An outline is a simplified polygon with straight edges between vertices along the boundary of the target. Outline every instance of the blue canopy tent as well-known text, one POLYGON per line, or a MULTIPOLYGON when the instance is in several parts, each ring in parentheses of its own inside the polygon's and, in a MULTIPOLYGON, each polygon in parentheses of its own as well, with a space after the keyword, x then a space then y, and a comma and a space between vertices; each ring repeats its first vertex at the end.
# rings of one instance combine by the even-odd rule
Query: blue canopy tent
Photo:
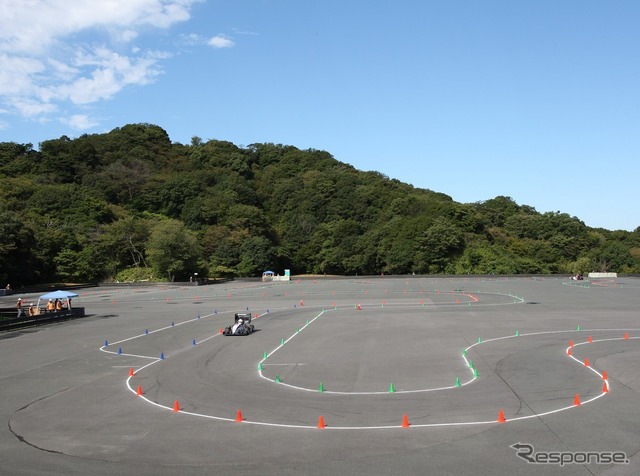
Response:
POLYGON ((38 301, 37 308, 41 307, 40 306, 40 301, 43 300, 45 301, 58 299, 66 302, 66 309, 72 309, 69 302, 70 298, 78 297, 78 294, 73 292, 57 290, 58 291, 51 292, 40 296, 38 301))

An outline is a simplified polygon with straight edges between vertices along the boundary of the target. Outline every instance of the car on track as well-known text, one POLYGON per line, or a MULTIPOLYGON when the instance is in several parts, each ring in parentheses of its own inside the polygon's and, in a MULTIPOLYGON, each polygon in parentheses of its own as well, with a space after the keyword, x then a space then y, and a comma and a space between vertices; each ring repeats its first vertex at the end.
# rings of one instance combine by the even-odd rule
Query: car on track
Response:
POLYGON ((231 326, 227 326, 223 331, 223 335, 228 336, 245 336, 254 333, 254 325, 251 324, 251 313, 236 313, 234 317, 236 322, 231 326))

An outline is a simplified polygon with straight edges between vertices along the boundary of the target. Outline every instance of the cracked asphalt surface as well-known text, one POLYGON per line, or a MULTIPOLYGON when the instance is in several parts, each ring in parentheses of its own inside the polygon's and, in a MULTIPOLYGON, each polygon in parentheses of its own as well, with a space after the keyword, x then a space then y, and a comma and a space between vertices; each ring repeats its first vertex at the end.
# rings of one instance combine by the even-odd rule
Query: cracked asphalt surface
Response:
MULTIPOLYGON (((85 307, 88 317, 0 334, 0 417, 7 423, 0 432, 0 474, 247 475, 526 474, 638 474, 640 470, 640 321, 640 278, 619 278, 573 282, 561 277, 384 277, 304 279, 273 283, 242 281, 200 287, 175 285, 102 287, 80 290, 76 305, 85 307), (628 464, 601 463, 529 464, 512 445, 531 445, 535 452, 621 452, 628 464), (218 331, 233 322, 234 312, 253 312, 256 333, 245 337, 224 337, 218 331), (507 422, 497 422, 501 411, 507 422)), ((10 306, 16 296, 0 297, 0 305, 10 306)))

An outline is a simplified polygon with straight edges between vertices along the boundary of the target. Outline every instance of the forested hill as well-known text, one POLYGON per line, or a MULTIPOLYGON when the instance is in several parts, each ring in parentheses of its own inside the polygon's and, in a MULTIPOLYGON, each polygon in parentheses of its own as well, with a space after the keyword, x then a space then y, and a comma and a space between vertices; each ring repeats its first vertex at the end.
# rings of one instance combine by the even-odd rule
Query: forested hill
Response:
POLYGON ((589 228, 579 219, 563 213, 538 213, 535 209, 501 196, 480 203, 462 204, 441 193, 417 188, 374 172, 363 172, 334 159, 328 152, 271 144, 253 144, 243 148, 226 141, 193 139, 191 144, 172 143, 164 129, 154 125, 133 123, 104 134, 85 135, 73 140, 65 136, 41 143, 38 151, 30 144, 0 143, 0 282, 20 285, 55 281, 84 282, 139 279, 188 280, 192 276, 258 276, 265 270, 354 275, 359 274, 573 273, 604 270, 628 273, 640 273, 640 228, 633 233, 589 228))

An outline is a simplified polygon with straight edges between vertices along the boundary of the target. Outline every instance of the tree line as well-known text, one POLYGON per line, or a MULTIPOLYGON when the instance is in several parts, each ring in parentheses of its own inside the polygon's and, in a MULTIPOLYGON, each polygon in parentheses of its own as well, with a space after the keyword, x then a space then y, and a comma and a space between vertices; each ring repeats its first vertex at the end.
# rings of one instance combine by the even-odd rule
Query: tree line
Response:
POLYGON ((364 172, 334 159, 329 152, 314 149, 302 150, 290 145, 263 143, 241 147, 227 141, 193 138, 190 144, 173 143, 161 127, 149 124, 130 124, 103 134, 85 134, 73 140, 65 136, 40 143, 38 151, 30 144, 0 142, 0 282, 11 282, 14 286, 50 282, 86 282, 144 280, 188 281, 194 275, 205 278, 258 276, 265 270, 290 269, 293 274, 524 274, 585 273, 591 270, 640 273, 640 227, 632 232, 589 228, 579 219, 560 212, 541 213, 504 196, 477 203, 463 204, 442 193, 414 187, 376 172, 364 172))

